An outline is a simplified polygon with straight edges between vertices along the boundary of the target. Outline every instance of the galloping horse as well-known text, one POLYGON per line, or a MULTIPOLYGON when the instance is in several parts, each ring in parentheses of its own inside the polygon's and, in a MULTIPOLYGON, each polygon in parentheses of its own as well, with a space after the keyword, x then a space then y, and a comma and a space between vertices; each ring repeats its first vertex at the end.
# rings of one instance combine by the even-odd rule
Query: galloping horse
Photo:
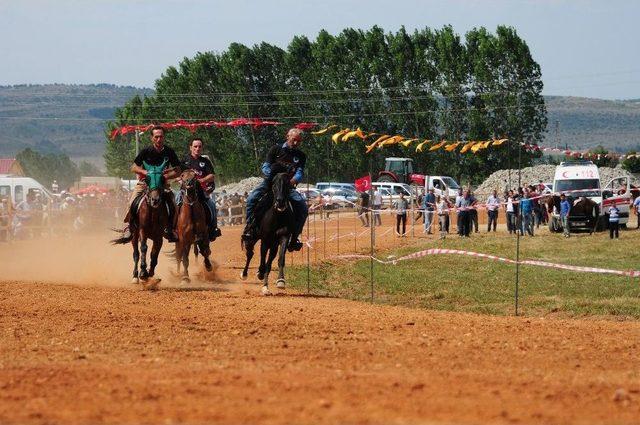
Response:
POLYGON ((279 273, 276 283, 277 288, 285 289, 285 278, 284 274, 286 250, 294 223, 293 211, 288 201, 288 195, 291 188, 287 173, 277 173, 272 181, 270 199, 272 203, 260 220, 256 240, 241 243, 246 250, 246 263, 241 275, 242 280, 247 278, 249 264, 254 254, 254 247, 258 240, 261 240, 260 263, 257 275, 258 279, 263 280, 263 285, 261 290, 263 295, 270 295, 271 293, 268 287, 268 278, 275 256, 279 253, 278 265, 279 273))
MULTIPOLYGON (((131 229, 132 236, 131 241, 133 248, 133 255, 134 265, 132 283, 136 284, 142 281, 146 289, 155 289, 160 280, 157 279, 147 284, 148 279, 154 276, 156 266, 158 262, 158 256, 163 243, 163 234, 167 224, 169 215, 163 200, 163 171, 167 163, 165 160, 160 166, 152 166, 144 162, 143 166, 147 172, 146 187, 141 198, 136 212, 137 216, 137 228, 131 229), (150 255, 149 271, 147 269, 146 257, 148 248, 147 239, 151 239, 153 243, 150 255), (143 254, 140 261, 140 252, 143 254), (141 265, 138 271, 139 260, 141 265)), ((124 237, 111 241, 115 244, 123 244, 130 241, 124 237)))
POLYGON ((188 272, 190 247, 195 243, 194 248, 197 257, 198 251, 203 255, 205 267, 207 271, 211 271, 212 267, 209 257, 211 253, 209 245, 208 232, 204 207, 199 200, 198 193, 198 187, 199 183, 194 170, 185 170, 181 176, 181 186, 182 200, 177 215, 177 222, 176 229, 178 236, 175 253, 176 257, 178 274, 180 274, 180 266, 183 266, 182 282, 189 282, 189 276, 188 272))

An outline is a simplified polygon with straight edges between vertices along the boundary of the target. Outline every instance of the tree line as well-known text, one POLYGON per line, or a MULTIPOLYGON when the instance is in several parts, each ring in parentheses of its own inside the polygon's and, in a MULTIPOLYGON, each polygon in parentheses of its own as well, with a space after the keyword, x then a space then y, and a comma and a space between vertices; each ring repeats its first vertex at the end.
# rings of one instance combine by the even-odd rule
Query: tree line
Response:
MULTIPOLYGON (((494 34, 483 27, 471 30, 462 37, 449 26, 438 29, 426 28, 409 32, 402 28, 396 32, 387 33, 379 26, 367 30, 345 29, 336 36, 322 30, 314 40, 296 35, 285 49, 265 43, 249 47, 233 42, 224 53, 207 52, 183 59, 177 67, 170 67, 156 80, 154 96, 135 97, 116 110, 114 121, 108 123, 105 134, 122 125, 170 121, 181 119, 202 120, 248 117, 271 118, 290 124, 302 121, 311 121, 391 134, 447 140, 485 140, 495 137, 508 137, 512 143, 473 154, 440 151, 419 153, 397 146, 378 151, 371 157, 364 154, 363 143, 332 144, 329 137, 308 137, 302 146, 308 157, 307 175, 311 181, 328 179, 351 180, 366 173, 370 167, 377 172, 386 156, 412 157, 417 172, 452 175, 465 182, 478 183, 495 170, 517 166, 519 142, 538 143, 543 140, 547 122, 540 70, 526 43, 512 27, 498 26, 494 34)), ((195 135, 202 138, 219 174, 227 181, 257 174, 266 151, 275 143, 283 141, 287 126, 255 129, 246 127, 198 130, 195 135)), ((127 176, 134 154, 133 134, 112 141, 107 138, 105 162, 109 175, 127 176)), ((187 153, 187 140, 194 136, 187 131, 179 130, 167 133, 167 143, 181 155, 187 153)), ((532 158, 541 154, 522 151, 522 166, 530 165, 532 158)), ((148 137, 144 136, 141 143, 149 144, 148 137)))

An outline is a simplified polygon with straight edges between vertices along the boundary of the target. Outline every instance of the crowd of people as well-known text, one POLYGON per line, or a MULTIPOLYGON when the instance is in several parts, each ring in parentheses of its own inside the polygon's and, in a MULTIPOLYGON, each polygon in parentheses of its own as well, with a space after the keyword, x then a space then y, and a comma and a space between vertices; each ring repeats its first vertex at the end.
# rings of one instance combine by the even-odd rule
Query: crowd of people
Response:
MULTIPOLYGON (((479 210, 486 210, 487 218, 487 232, 496 232, 499 216, 503 214, 508 234, 534 236, 541 225, 547 225, 550 219, 550 214, 545 201, 550 192, 542 183, 538 185, 527 185, 506 191, 500 196, 495 189, 481 204, 470 189, 461 189, 453 202, 445 196, 436 195, 433 188, 428 191, 422 190, 416 197, 414 208, 414 222, 422 221, 423 234, 435 234, 437 224, 440 238, 444 239, 450 232, 450 216, 455 215, 457 236, 468 238, 474 232, 479 233, 479 223, 478 216, 479 210)), ((361 193, 356 210, 363 227, 370 226, 368 212, 371 207, 377 225, 381 225, 382 196, 378 190, 374 190, 372 203, 368 192, 361 193)), ((411 211, 409 200, 402 194, 391 204, 395 217, 395 234, 403 238, 406 234, 407 215, 411 211)), ((558 216, 565 237, 570 237, 571 233, 569 217, 573 203, 571 197, 561 194, 559 208, 553 207, 552 213, 558 216)), ((606 214, 611 238, 618 238, 619 230, 620 210, 615 204, 601 213, 606 214)), ((640 228, 640 196, 634 200, 633 208, 637 217, 637 227, 640 228)))

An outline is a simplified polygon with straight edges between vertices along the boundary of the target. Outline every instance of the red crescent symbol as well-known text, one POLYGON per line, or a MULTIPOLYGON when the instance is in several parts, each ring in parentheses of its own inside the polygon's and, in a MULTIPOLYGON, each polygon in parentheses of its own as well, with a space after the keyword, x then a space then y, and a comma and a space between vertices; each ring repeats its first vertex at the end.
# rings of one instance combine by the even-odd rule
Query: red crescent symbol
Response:
POLYGON ((566 171, 562 173, 562 175, 564 178, 568 178, 570 177, 566 174, 569 172, 566 171))

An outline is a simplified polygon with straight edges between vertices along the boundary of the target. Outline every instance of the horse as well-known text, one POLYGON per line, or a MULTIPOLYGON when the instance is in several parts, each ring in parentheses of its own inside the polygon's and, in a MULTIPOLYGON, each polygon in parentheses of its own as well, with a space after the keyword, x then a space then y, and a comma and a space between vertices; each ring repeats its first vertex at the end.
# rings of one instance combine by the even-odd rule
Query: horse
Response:
MULTIPOLYGON (((599 221, 599 208, 596 202, 586 197, 581 197, 576 201, 572 201, 572 198, 568 198, 572 206, 569 213, 569 218, 576 218, 584 220, 587 223, 585 227, 592 233, 595 230, 601 230, 598 225, 599 221)), ((550 216, 549 227, 552 232, 558 232, 563 230, 558 218, 553 216, 554 210, 556 214, 560 214, 560 196, 556 194, 547 196, 545 203, 550 216)))
MULTIPOLYGON (((142 281, 145 289, 156 289, 160 279, 156 279, 151 282, 147 281, 154 276, 158 260, 158 256, 163 243, 163 234, 167 224, 169 215, 163 201, 163 171, 167 163, 166 159, 160 166, 152 166, 144 162, 143 166, 147 172, 146 187, 138 203, 138 207, 136 212, 137 218, 137 223, 131 230, 132 237, 130 241, 133 247, 133 254, 134 268, 131 283, 136 284, 142 281), (148 247, 147 242, 150 238, 153 243, 150 255, 150 262, 148 271, 146 259, 148 247), (139 260, 140 267, 138 270, 139 260)), ((113 244, 125 244, 130 240, 124 237, 112 241, 113 244)))
POLYGON ((189 253, 193 244, 196 257, 200 251, 204 258, 204 264, 207 271, 212 271, 212 265, 209 259, 211 253, 209 242, 205 208, 199 200, 198 193, 198 187, 199 183, 194 170, 185 170, 181 175, 181 185, 182 201, 179 207, 177 215, 176 231, 178 236, 178 242, 176 243, 175 254, 177 265, 177 272, 180 276, 180 266, 183 266, 182 282, 186 283, 190 281, 188 272, 189 262, 189 253))
POLYGON ((241 245, 246 251, 246 264, 240 276, 244 281, 247 277, 249 264, 254 254, 254 247, 258 240, 261 240, 260 263, 257 274, 258 279, 264 281, 261 289, 262 295, 271 295, 268 285, 268 279, 275 256, 279 254, 278 264, 279 272, 276 284, 278 289, 285 289, 285 277, 284 272, 287 247, 295 221, 292 208, 288 201, 288 194, 291 188, 287 173, 277 173, 272 181, 270 199, 272 203, 260 220, 256 239, 246 242, 242 241, 241 245))

